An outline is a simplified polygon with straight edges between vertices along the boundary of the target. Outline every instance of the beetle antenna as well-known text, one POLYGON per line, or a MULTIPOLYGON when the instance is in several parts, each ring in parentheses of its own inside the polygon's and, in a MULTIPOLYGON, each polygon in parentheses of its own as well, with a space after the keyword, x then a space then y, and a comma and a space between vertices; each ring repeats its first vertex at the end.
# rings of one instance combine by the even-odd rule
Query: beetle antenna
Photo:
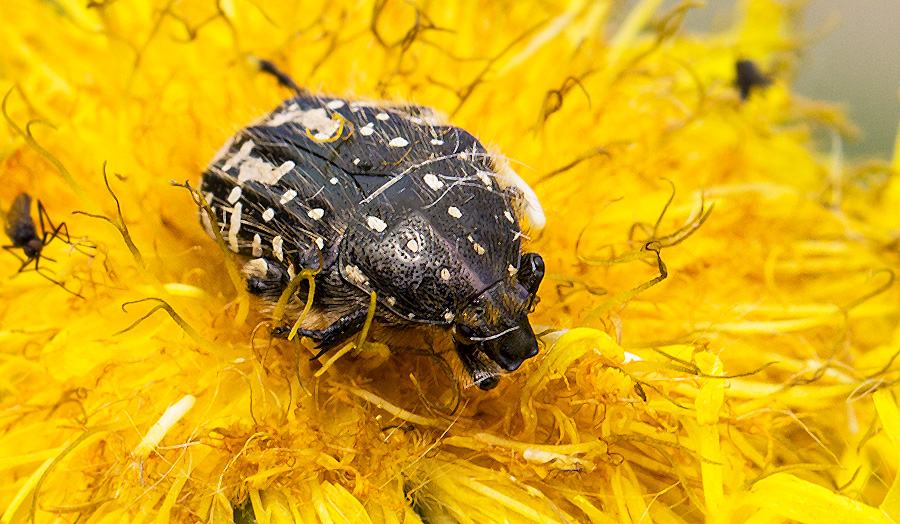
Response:
POLYGON ((251 56, 248 60, 261 71, 269 74, 275 77, 281 85, 293 91, 297 96, 304 97, 310 96, 310 93, 307 89, 299 87, 293 79, 286 73, 282 71, 271 61, 251 56))

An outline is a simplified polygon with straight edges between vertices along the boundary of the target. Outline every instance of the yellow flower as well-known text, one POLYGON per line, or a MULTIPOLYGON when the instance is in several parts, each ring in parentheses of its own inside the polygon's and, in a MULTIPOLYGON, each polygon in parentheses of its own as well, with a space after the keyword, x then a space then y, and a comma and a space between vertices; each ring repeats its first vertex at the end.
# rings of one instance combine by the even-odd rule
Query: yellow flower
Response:
MULTIPOLYGON (((900 489, 896 482, 900 413, 893 393, 900 342, 898 294, 891 270, 897 263, 896 176, 880 191, 836 191, 857 172, 813 153, 808 139, 812 126, 848 129, 832 107, 799 102, 779 75, 741 101, 733 84, 735 61, 752 58, 766 73, 791 58, 797 39, 786 8, 768 0, 746 2, 736 27, 718 34, 688 35, 678 28, 685 8, 662 12, 659 1, 643 0, 627 11, 609 2, 427 2, 131 1, 78 3, 64 0, 23 4, 0 23, 0 87, 4 92, 0 200, 4 212, 20 191, 39 199, 55 223, 66 222, 71 242, 54 239, 44 247, 40 275, 6 254, 0 263, 0 508, 3 522, 249 522, 541 522, 887 522, 900 518, 900 489), (234 280, 234 262, 202 231, 190 193, 170 182, 192 183, 228 136, 290 95, 252 67, 250 56, 273 60, 303 85, 329 93, 412 101, 435 107, 506 154, 542 199, 549 222, 528 246, 544 256, 548 270, 534 320, 547 347, 491 392, 457 388, 437 359, 374 342, 336 360, 308 363, 306 346, 267 337, 266 316, 234 280)), ((427 347, 411 332, 409 344, 427 347)))

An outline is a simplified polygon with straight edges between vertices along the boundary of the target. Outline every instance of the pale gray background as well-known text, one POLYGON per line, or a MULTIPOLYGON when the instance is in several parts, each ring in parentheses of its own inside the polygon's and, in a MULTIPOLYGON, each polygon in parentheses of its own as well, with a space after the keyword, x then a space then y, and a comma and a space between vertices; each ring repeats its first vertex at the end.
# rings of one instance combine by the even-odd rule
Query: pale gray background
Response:
MULTIPOLYGON (((887 159, 893 155, 894 141, 900 119, 900 8, 900 0, 808 0, 803 22, 807 31, 822 36, 802 54, 794 91, 810 98, 846 103, 851 120, 863 131, 858 140, 844 142, 845 152, 848 157, 876 157, 887 159)), ((722 29, 730 26, 735 5, 739 0, 707 0, 707 7, 692 10, 685 21, 686 28, 701 31, 722 29)), ((666 7, 677 5, 678 1, 666 2, 666 7)))

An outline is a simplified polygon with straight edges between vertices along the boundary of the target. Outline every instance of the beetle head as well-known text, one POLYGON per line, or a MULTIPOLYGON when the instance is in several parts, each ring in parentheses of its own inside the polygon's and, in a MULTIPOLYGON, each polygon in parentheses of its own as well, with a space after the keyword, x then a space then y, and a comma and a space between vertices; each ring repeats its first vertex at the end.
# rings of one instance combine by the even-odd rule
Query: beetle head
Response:
POLYGON ((537 340, 527 317, 537 300, 536 294, 544 273, 544 264, 539 254, 530 253, 523 256, 518 271, 508 279, 497 281, 470 300, 456 316, 453 330, 458 352, 466 369, 478 387, 484 390, 492 389, 498 384, 497 368, 507 372, 516 370, 525 360, 538 354, 537 340))

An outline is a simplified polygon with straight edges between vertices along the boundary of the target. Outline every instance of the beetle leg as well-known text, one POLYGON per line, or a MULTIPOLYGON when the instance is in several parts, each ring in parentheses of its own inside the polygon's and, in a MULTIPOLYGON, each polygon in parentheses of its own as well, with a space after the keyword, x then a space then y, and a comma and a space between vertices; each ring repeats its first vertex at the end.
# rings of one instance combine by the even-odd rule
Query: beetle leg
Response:
POLYGON ((522 256, 521 266, 517 274, 518 279, 521 284, 529 293, 533 295, 537 293, 540 284, 545 274, 545 268, 543 260, 539 254, 533 253, 527 253, 522 256))
POLYGON ((472 377, 474 384, 482 390, 490 390, 497 386, 499 382, 499 375, 497 367, 484 353, 476 349, 477 346, 465 345, 457 343, 457 352, 464 367, 468 374, 472 377))
MULTIPOLYGON (((316 349, 321 350, 309 360, 316 360, 324 354, 340 345, 363 328, 367 317, 367 310, 361 309, 350 313, 342 317, 324 329, 318 330, 298 329, 297 334, 311 338, 317 342, 316 349)), ((271 335, 281 338, 286 337, 291 330, 290 326, 274 328, 271 335)))
POLYGON ((341 318, 322 330, 298 330, 298 332, 307 331, 307 333, 300 333, 318 341, 316 348, 321 351, 309 360, 316 360, 325 353, 341 344, 351 336, 359 332, 363 327, 365 323, 367 315, 367 310, 357 310, 341 318))

